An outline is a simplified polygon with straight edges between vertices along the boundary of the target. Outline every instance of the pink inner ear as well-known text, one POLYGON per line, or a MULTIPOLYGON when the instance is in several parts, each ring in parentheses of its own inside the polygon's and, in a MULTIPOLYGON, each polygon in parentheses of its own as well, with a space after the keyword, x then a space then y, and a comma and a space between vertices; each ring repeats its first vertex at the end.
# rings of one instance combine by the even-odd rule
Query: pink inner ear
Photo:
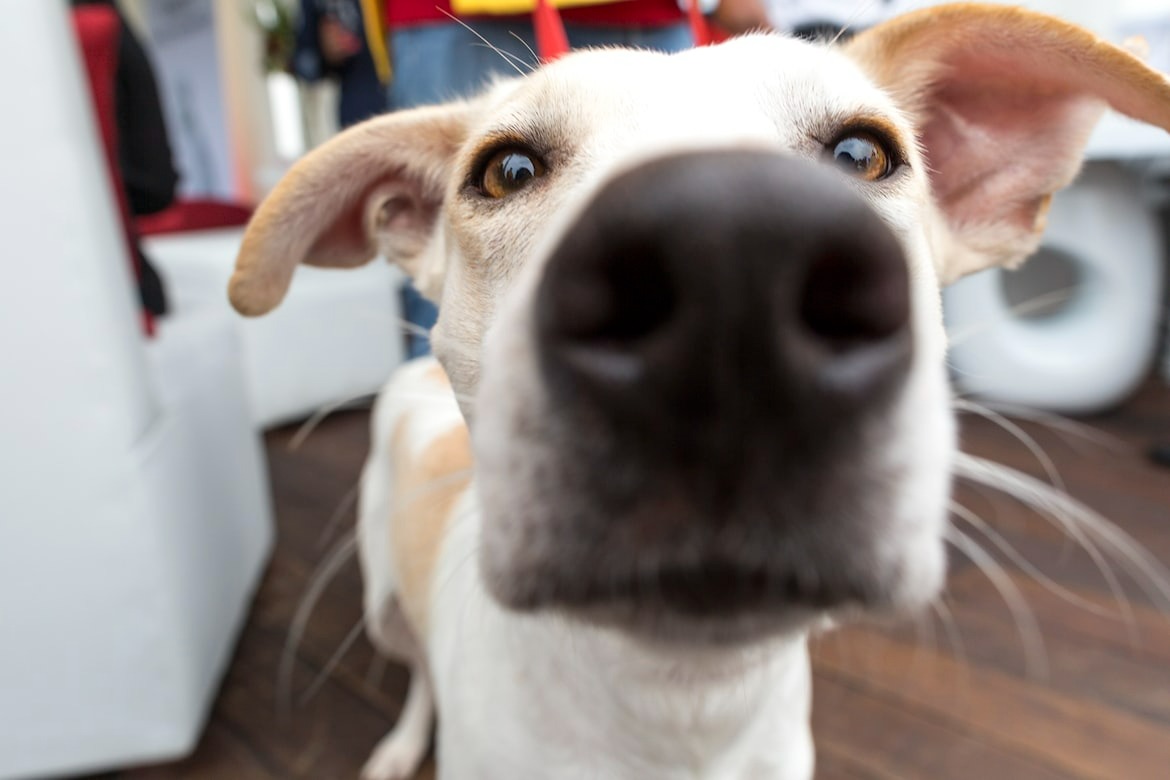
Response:
POLYGON ((385 173, 381 180, 363 192, 356 191, 346 194, 345 201, 337 216, 320 235, 308 253, 305 263, 326 266, 354 264, 354 257, 363 262, 380 250, 386 252, 391 262, 404 262, 406 255, 419 250, 434 221, 438 208, 435 196, 428 200, 422 184, 408 172, 399 170, 385 173))
POLYGON ((926 117, 921 134, 936 198, 953 226, 994 224, 1032 233, 1048 196, 1068 182, 1079 169, 1083 147, 1105 103, 1078 91, 1074 85, 1061 83, 1064 79, 1030 63, 964 55, 946 70, 924 102, 926 117))

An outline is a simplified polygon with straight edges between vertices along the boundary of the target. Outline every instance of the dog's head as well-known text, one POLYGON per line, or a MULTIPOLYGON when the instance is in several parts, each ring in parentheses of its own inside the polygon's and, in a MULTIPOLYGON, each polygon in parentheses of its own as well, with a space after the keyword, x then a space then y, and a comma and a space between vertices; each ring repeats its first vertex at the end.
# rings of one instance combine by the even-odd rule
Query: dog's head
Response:
POLYGON ((551 608, 656 634, 732 640, 799 626, 826 614, 911 607, 933 598, 944 574, 943 534, 955 437, 944 367, 939 285, 987 266, 1018 263, 1036 248, 1050 196, 1075 176, 1087 136, 1106 105, 1170 128, 1170 83, 1130 55, 1060 21, 1015 9, 962 4, 901 17, 836 48, 762 34, 672 56, 616 49, 576 53, 523 79, 498 84, 475 100, 387 116, 357 127, 302 160, 259 210, 247 234, 230 292, 237 309, 255 315, 276 307, 298 262, 351 267, 380 254, 400 264, 441 307, 432 342, 472 422, 482 520, 482 567, 488 588, 503 605, 525 610, 551 608))

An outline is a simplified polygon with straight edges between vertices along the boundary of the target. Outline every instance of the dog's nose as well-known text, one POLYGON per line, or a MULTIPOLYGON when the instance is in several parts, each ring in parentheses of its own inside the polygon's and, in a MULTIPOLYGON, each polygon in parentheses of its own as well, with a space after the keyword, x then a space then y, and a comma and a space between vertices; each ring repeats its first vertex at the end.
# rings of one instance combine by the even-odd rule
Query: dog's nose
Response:
POLYGON ((619 175, 603 187, 564 236, 546 266, 536 302, 536 336, 541 365, 552 392, 565 401, 588 399, 640 429, 688 426, 698 420, 741 418, 743 426, 802 416, 814 427, 899 385, 910 365, 910 290, 906 260, 897 239, 839 171, 789 156, 753 151, 711 151, 656 159, 619 175))

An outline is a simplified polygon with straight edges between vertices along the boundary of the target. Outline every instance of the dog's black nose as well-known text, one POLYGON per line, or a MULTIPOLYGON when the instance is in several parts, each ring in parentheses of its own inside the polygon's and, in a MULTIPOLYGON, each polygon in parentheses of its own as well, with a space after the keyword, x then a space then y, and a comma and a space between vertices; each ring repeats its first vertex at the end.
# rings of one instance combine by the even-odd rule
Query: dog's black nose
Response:
POLYGON ((839 172, 808 161, 765 152, 715 151, 660 158, 623 173, 604 186, 565 235, 547 264, 536 301, 536 335, 541 364, 552 393, 565 402, 581 400, 643 433, 659 432, 676 439, 670 429, 715 424, 722 439, 744 435, 746 427, 777 425, 815 430, 897 387, 911 364, 910 293, 906 261, 897 239, 839 172))

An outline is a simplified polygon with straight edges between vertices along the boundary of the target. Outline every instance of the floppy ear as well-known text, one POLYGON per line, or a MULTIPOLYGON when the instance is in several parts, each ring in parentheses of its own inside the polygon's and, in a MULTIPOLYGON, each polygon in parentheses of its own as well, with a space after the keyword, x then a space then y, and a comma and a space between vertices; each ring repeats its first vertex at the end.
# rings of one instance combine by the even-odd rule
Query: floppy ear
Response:
POLYGON ((1131 54, 1061 20, 1017 8, 967 3, 925 9, 895 18, 856 37, 844 47, 846 52, 914 117, 928 165, 935 200, 945 223, 937 264, 941 280, 948 283, 964 275, 996 264, 1015 265, 1038 248, 1051 195, 1075 178, 1090 133, 1107 106, 1136 119, 1170 130, 1170 81, 1131 54))
POLYGON ((381 254, 416 278, 423 272, 420 256, 433 231, 455 156, 465 140, 474 104, 462 102, 377 117, 346 131, 298 161, 257 210, 247 228, 228 289, 230 301, 240 313, 251 316, 267 313, 278 305, 287 291, 295 268, 299 263, 328 267, 354 267, 381 254))

